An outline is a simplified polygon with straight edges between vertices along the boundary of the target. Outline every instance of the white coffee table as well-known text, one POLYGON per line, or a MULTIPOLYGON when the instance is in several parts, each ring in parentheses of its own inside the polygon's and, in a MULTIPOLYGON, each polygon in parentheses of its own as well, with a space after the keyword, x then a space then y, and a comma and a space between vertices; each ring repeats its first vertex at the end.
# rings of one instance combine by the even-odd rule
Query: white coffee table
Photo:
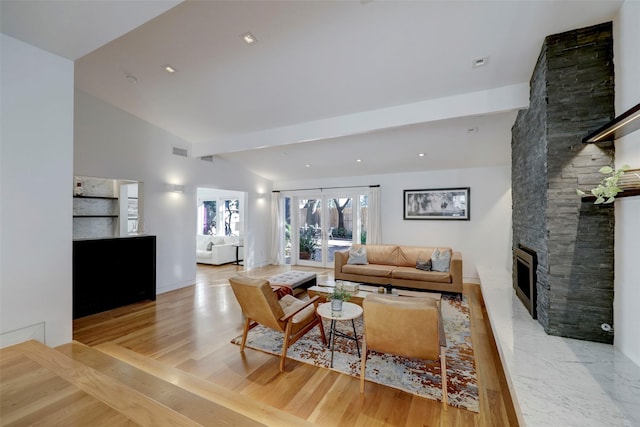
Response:
POLYGON ((331 320, 329 343, 329 347, 331 348, 331 359, 330 366, 333 367, 334 350, 335 342, 335 336, 338 335, 345 338, 355 340, 358 354, 360 358, 360 352, 357 334, 354 320, 362 315, 363 311, 362 307, 353 303, 345 302, 343 304, 342 311, 338 312, 332 311, 330 302, 322 304, 317 307, 317 312, 322 318, 331 320), (336 321, 352 320, 351 321, 354 333, 353 337, 340 331, 336 330, 336 321))

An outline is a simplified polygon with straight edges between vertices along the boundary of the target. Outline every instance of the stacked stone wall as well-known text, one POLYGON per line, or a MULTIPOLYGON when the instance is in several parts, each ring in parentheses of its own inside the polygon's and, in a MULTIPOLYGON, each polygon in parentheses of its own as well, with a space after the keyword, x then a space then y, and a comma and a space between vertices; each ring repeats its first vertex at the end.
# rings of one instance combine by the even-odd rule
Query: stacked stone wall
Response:
POLYGON ((614 82, 612 25, 607 23, 547 37, 531 80, 531 100, 529 110, 520 113, 513 128, 512 150, 513 218, 514 247, 521 244, 535 249, 538 255, 538 319, 547 332, 554 335, 611 343, 613 336, 601 330, 600 324, 613 322, 614 224, 614 207, 593 206, 592 202, 583 202, 576 195, 576 188, 589 189, 600 181, 599 167, 613 164, 613 144, 586 145, 581 142, 584 136, 614 117, 614 82))

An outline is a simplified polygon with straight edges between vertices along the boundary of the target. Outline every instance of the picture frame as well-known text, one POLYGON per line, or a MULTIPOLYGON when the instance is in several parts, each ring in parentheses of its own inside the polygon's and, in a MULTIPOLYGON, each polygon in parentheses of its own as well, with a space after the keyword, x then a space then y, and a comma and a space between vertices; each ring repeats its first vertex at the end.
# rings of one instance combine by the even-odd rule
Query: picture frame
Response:
POLYGON ((470 187, 458 187, 456 188, 418 189, 404 190, 403 205, 403 220, 470 220, 470 187))

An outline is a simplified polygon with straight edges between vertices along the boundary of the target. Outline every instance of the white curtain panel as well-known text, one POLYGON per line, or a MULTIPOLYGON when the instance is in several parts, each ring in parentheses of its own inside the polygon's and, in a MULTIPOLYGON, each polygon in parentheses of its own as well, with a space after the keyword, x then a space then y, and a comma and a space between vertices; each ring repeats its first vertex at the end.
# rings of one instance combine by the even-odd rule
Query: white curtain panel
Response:
POLYGON ((368 209, 367 213, 368 215, 366 229, 367 233, 366 244, 382 244, 381 223, 381 191, 380 187, 372 187, 369 192, 368 203, 368 209))
POLYGON ((284 220, 285 222, 284 216, 282 199, 279 192, 272 192, 271 199, 271 214, 272 222, 271 239, 269 247, 268 263, 272 265, 280 265, 284 264, 284 220))

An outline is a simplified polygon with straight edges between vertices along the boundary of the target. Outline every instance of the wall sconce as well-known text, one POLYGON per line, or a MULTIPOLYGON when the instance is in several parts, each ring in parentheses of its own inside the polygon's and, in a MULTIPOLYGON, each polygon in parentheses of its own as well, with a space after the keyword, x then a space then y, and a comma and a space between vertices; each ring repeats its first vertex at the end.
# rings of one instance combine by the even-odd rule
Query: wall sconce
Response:
POLYGON ((184 185, 174 184, 166 184, 166 190, 167 192, 184 193, 185 191, 185 187, 184 185))
POLYGON ((258 193, 257 198, 259 200, 263 200, 267 198, 267 195, 263 193, 258 193))

